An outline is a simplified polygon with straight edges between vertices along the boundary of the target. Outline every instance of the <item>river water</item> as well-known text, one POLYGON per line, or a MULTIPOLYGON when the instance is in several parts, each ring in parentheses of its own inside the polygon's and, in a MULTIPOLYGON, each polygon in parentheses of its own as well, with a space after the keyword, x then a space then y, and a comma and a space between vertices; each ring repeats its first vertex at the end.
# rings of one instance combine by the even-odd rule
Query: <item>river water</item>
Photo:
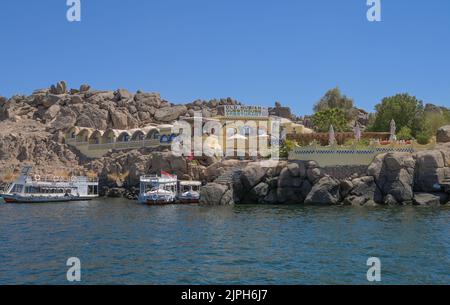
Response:
POLYGON ((66 284, 66 262, 69 257, 78 257, 81 262, 81 283, 88 284, 351 284, 368 284, 366 262, 369 257, 378 257, 381 261, 381 284, 450 284, 450 207, 431 208, 427 207, 371 208, 302 206, 241 206, 227 207, 171 206, 151 207, 125 200, 102 199, 89 202, 30 205, 8 205, 0 203, 0 284, 66 284))

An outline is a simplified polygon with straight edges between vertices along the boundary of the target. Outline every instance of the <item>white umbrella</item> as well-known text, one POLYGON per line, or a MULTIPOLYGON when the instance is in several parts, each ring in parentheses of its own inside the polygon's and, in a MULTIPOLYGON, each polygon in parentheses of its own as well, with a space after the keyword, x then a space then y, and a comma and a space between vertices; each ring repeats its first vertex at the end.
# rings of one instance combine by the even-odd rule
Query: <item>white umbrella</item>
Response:
POLYGON ((393 118, 390 123, 390 137, 389 141, 391 141, 392 142, 397 140, 396 133, 396 124, 393 118))
POLYGON ((334 145, 336 141, 334 129, 333 125, 330 125, 329 134, 329 145, 334 145))
POLYGON ((362 140, 361 139, 361 129, 359 123, 357 122, 354 128, 355 138, 358 141, 362 140))

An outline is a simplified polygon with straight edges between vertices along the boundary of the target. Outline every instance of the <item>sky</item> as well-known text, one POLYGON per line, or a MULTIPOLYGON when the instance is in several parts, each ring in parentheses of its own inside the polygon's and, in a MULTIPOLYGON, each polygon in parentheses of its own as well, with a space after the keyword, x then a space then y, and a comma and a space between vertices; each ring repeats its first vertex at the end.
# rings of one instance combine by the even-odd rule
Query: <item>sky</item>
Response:
POLYGON ((450 107, 450 0, 381 0, 381 22, 368 22, 366 15, 369 8, 364 0, 85 0, 81 0, 81 22, 68 22, 66 18, 68 7, 65 0, 1 0, 0 5, 0 95, 9 97, 15 94, 30 94, 35 89, 48 87, 60 80, 65 80, 70 88, 77 88, 87 82, 93 89, 112 90, 122 88, 160 93, 163 98, 175 103, 186 103, 198 99, 232 97, 248 105, 272 106, 276 100, 289 107, 298 115, 311 114, 313 105, 329 89, 338 86, 344 94, 353 98, 356 105, 369 111, 384 97, 405 92, 412 94, 427 102, 450 107))

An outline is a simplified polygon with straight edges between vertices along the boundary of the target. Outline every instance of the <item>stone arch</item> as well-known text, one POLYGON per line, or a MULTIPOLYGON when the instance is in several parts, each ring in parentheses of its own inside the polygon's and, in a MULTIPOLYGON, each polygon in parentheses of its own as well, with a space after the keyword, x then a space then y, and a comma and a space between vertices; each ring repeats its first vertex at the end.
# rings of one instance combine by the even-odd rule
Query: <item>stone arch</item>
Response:
POLYGON ((102 142, 102 137, 103 135, 101 131, 97 130, 95 130, 89 138, 89 144, 94 144, 94 145, 103 143, 102 142))
POLYGON ((77 134, 76 139, 76 141, 79 142, 89 142, 89 140, 92 134, 92 130, 88 129, 83 129, 77 134))
POLYGON ((131 140, 134 141, 140 141, 144 140, 146 135, 145 134, 142 130, 136 130, 132 135, 131 140))
POLYGON ((152 129, 148 132, 146 136, 146 140, 158 140, 159 142, 160 138, 160 134, 159 130, 155 128, 156 129, 152 129))
POLYGON ((68 129, 65 134, 65 138, 68 140, 76 140, 77 136, 80 132, 80 130, 79 128, 74 126, 68 129))
POLYGON ((117 139, 117 142, 129 142, 131 138, 131 136, 129 132, 125 131, 120 133, 117 139))
POLYGON ((113 143, 116 142, 118 134, 112 129, 107 129, 104 133, 102 137, 102 143, 107 144, 113 143))

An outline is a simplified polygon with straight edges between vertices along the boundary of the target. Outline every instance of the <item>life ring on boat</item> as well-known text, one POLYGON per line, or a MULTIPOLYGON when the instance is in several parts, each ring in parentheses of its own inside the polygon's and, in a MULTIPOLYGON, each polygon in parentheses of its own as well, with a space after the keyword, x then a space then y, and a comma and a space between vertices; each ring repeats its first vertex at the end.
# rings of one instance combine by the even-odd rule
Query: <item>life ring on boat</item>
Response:
POLYGON ((73 182, 77 182, 77 177, 73 176, 69 179, 73 182))
POLYGON ((34 180, 36 181, 40 181, 41 180, 41 176, 36 174, 35 176, 34 174, 34 180))
POLYGON ((57 176, 53 176, 53 182, 58 182, 59 181, 59 177, 57 176))

